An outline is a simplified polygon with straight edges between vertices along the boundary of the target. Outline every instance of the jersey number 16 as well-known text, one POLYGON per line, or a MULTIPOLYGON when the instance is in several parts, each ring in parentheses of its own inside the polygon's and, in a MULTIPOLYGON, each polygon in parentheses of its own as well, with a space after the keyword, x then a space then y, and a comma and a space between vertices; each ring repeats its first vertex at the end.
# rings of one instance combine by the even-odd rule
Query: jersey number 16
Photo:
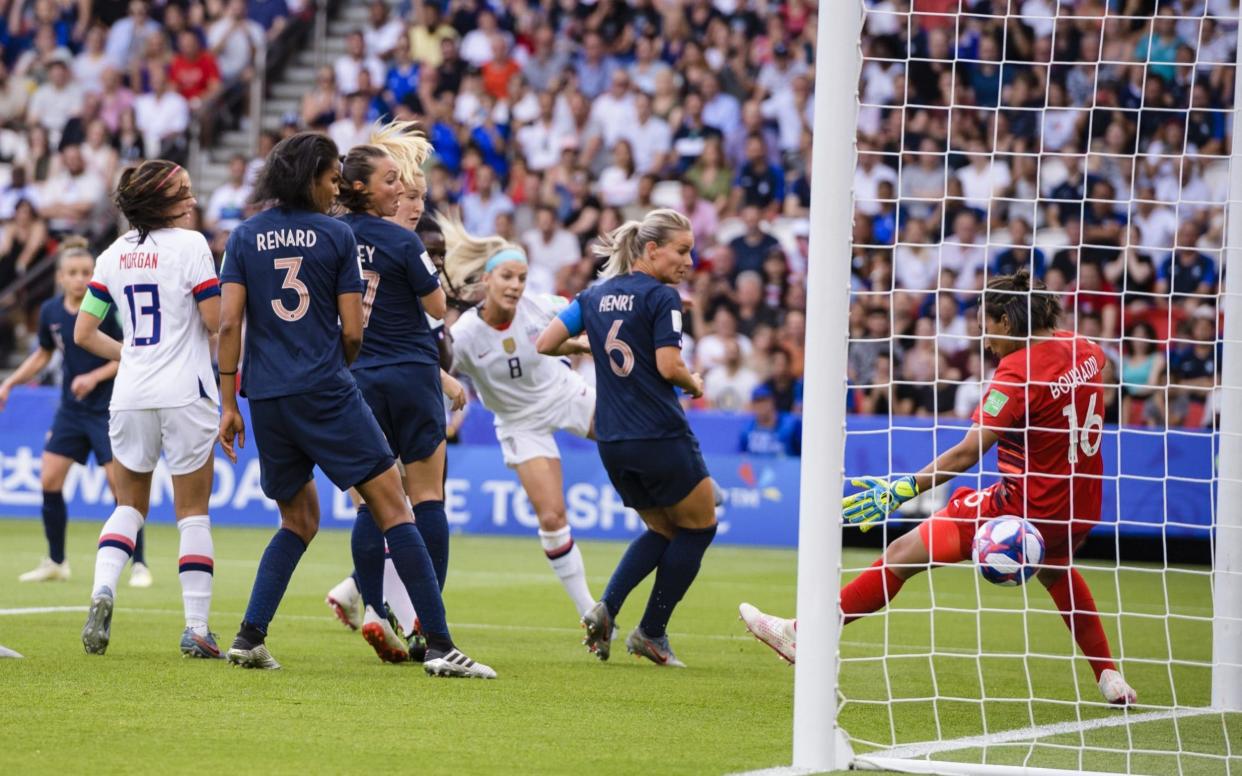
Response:
POLYGON ((1101 445, 1103 436, 1103 418, 1096 412, 1097 394, 1093 393, 1090 398, 1087 408, 1085 421, 1081 429, 1077 427, 1077 421, 1074 405, 1070 404, 1063 408, 1063 414, 1066 416, 1069 430, 1068 461, 1072 465, 1078 462, 1079 450, 1087 457, 1091 457, 1097 454, 1101 445), (1092 444, 1089 434, 1094 432, 1099 433, 1092 444))

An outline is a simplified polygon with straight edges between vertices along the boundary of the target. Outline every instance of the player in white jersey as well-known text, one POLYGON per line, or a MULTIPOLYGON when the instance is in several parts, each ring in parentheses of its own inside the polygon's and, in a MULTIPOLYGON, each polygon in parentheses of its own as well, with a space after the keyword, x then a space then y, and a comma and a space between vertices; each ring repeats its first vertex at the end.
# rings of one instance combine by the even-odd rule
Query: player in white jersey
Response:
POLYGON ((209 338, 218 330, 220 315, 219 285, 211 252, 202 234, 188 229, 196 202, 188 175, 179 165, 163 160, 150 160, 122 174, 113 201, 132 226, 99 257, 74 329, 75 343, 98 356, 120 361, 110 405, 109 435, 117 471, 117 507, 105 523, 99 541, 91 606, 81 637, 87 654, 103 654, 107 649, 117 581, 148 513, 152 475, 162 451, 173 482, 175 514, 180 535, 180 577, 186 621, 179 648, 186 657, 218 658, 222 655, 208 626, 214 559, 207 508, 213 480, 213 447, 219 423, 218 394, 212 369, 209 338), (100 330, 100 322, 115 303, 121 320, 123 339, 120 343, 100 330))
MULTIPOLYGON (((539 355, 533 342, 567 302, 561 298, 525 293, 528 263, 523 249, 498 237, 480 238, 468 234, 458 220, 439 218, 446 245, 444 273, 448 287, 461 290, 467 298, 482 296, 482 302, 464 313, 452 327, 454 369, 472 380, 485 406, 495 414, 495 430, 506 465, 514 469, 539 519, 539 537, 547 558, 581 616, 595 604, 587 585, 583 559, 567 524, 560 454, 552 433, 563 429, 583 438, 593 438, 595 392, 563 358, 539 355)), ((585 340, 568 341, 559 355, 590 352, 585 340)))

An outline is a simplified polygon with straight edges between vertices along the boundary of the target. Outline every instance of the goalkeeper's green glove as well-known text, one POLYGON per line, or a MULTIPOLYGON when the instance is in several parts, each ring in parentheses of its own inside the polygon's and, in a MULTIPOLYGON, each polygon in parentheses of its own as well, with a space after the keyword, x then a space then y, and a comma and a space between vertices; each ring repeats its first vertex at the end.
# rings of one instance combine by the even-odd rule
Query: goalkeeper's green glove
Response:
POLYGON ((905 476, 890 483, 883 479, 871 477, 851 480, 852 484, 865 490, 843 498, 843 517, 847 523, 859 525, 862 532, 866 532, 876 523, 885 519, 903 504, 919 494, 917 482, 913 476, 905 476))

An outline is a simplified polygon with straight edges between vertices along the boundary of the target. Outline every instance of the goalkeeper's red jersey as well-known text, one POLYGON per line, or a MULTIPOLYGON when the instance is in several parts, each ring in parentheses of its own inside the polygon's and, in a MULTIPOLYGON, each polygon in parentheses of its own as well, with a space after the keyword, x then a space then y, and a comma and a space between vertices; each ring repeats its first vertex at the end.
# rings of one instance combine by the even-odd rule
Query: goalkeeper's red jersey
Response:
POLYGON ((1007 514, 1036 519, 1099 521, 1102 497, 1102 455, 1104 397, 1102 381, 1107 358, 1095 343, 1066 331, 1056 331, 1053 339, 1044 340, 1002 358, 988 389, 971 419, 977 424, 998 433, 998 465, 1002 478, 997 501, 1007 514))

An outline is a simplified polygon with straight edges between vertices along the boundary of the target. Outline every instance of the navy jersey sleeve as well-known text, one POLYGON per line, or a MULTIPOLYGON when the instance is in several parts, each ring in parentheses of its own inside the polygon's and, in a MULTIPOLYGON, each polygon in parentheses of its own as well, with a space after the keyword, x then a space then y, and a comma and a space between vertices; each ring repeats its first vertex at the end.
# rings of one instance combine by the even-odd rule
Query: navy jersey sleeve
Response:
POLYGON ((682 343, 682 301, 679 294, 672 287, 662 286, 653 293, 651 303, 653 344, 655 348, 671 346, 680 348, 682 343))
POLYGON ((38 330, 38 339, 39 347, 46 351, 53 351, 57 349, 56 341, 52 334, 51 328, 50 311, 50 305, 58 302, 55 298, 42 306, 40 310, 38 330))
POLYGON ((440 285, 436 272, 424 245, 418 236, 411 233, 405 247, 407 274, 412 292, 420 298, 435 291, 440 285))
POLYGON ((343 223, 335 222, 340 228, 334 230, 334 241, 338 246, 340 261, 338 268, 336 284, 336 294, 359 293, 363 292, 361 269, 357 257, 358 253, 356 240, 351 229, 343 223))
POLYGON ((230 235, 227 242, 221 269, 220 278, 221 283, 235 283, 245 286, 246 282, 244 267, 240 259, 242 254, 241 247, 241 230, 234 230, 230 235))

